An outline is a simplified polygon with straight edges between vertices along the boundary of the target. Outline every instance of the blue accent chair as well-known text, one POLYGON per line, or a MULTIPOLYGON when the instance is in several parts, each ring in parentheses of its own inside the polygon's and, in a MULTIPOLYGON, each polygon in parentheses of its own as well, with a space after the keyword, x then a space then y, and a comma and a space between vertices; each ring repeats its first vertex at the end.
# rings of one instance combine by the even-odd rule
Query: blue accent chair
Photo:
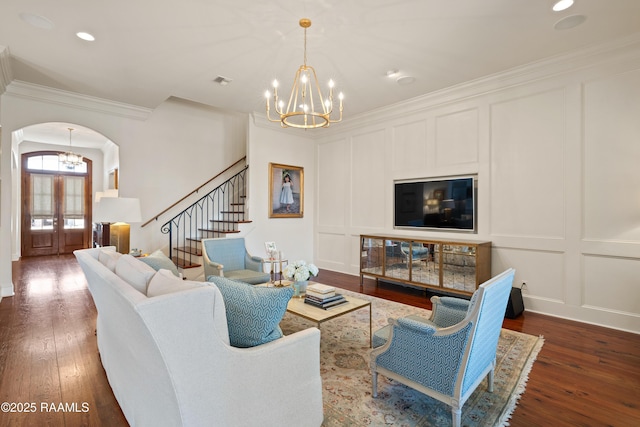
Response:
POLYGON ((484 379, 488 377, 488 391, 492 392, 497 345, 514 277, 515 270, 509 269, 480 285, 469 301, 449 297, 433 298, 434 304, 431 319, 426 319, 415 316, 389 320, 389 324, 374 334, 370 363, 372 374, 373 397, 377 397, 377 377, 379 373, 441 401, 452 407, 453 426, 459 427, 461 422, 461 409, 468 398, 484 379))
POLYGON ((210 238, 208 239, 202 239, 203 257, 203 264, 205 280, 209 281, 210 276, 218 276, 251 284, 258 284, 270 281, 270 274, 264 272, 263 263, 263 259, 259 257, 250 255, 246 250, 244 238, 210 238))

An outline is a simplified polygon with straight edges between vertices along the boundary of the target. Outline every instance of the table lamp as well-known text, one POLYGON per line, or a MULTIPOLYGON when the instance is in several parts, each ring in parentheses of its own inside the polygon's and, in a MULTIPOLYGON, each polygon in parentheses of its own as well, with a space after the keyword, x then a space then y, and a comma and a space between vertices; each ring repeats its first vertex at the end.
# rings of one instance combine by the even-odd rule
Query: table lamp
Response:
POLYGON ((96 211, 94 217, 94 222, 110 223, 109 231, 110 235, 110 244, 116 247, 117 251, 124 254, 129 253, 130 249, 130 227, 129 223, 142 222, 139 198, 106 197, 102 196, 96 206, 96 211))

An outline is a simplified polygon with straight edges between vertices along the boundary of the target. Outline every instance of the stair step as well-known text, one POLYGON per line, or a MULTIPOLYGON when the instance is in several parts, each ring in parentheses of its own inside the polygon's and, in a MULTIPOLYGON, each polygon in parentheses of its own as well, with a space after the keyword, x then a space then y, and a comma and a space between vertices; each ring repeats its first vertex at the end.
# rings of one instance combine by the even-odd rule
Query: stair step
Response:
POLYGON ((210 222, 215 223, 237 224, 241 224, 250 223, 253 221, 249 220, 210 220, 210 222))
POLYGON ((194 247, 179 247, 174 249, 176 250, 174 251, 185 253, 192 254, 190 255, 202 256, 202 251, 200 248, 194 247))
POLYGON ((230 203, 231 206, 245 206, 245 204, 243 203, 230 203))
POLYGON ((201 267, 201 264, 193 263, 189 261, 179 257, 172 257, 173 262, 180 268, 185 269, 201 267))
POLYGON ((231 229, 225 230, 209 229, 205 229, 199 228, 198 230, 203 232, 214 233, 223 233, 227 234, 232 233, 238 233, 241 231, 231 229))

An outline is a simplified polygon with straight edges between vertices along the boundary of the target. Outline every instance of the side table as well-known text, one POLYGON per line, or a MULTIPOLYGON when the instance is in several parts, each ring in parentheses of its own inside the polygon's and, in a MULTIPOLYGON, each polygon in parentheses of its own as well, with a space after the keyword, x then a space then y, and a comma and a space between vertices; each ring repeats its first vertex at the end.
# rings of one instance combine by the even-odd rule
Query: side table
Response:
POLYGON ((263 258, 263 263, 268 263, 271 265, 270 272, 270 283, 274 283, 276 278, 276 274, 280 273, 280 281, 282 281, 282 273, 283 263, 285 267, 289 264, 287 259, 263 258))

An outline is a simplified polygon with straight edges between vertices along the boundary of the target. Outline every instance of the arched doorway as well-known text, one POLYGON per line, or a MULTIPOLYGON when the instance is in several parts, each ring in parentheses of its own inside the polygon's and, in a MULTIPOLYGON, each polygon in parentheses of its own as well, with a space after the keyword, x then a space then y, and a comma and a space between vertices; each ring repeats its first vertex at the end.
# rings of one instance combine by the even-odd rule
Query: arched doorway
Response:
POLYGON ((92 208, 92 160, 85 159, 77 166, 66 166, 59 159, 57 151, 37 151, 23 154, 21 165, 22 198, 21 247, 22 256, 54 255, 70 253, 77 249, 90 247, 92 228, 91 224, 92 208))

